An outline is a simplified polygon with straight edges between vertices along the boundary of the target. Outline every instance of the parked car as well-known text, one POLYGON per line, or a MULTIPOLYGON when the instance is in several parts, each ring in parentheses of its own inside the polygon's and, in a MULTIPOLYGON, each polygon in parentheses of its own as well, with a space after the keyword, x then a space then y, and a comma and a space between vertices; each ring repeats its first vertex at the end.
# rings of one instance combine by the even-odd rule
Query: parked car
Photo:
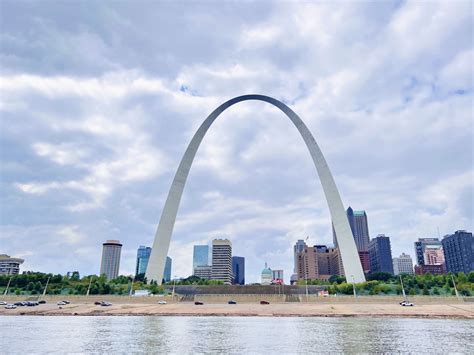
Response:
POLYGON ((112 306, 112 303, 106 301, 102 301, 101 304, 101 306, 112 306))
POLYGON ((231 300, 227 302, 229 303, 227 304, 237 304, 237 302, 233 300, 231 300))
POLYGON ((413 307, 414 305, 414 304, 408 301, 404 301, 400 302, 400 305, 406 307, 413 307))
POLYGON ((46 304, 46 301, 45 300, 42 300, 38 301, 38 304, 46 304))
POLYGON ((30 307, 37 306, 39 303, 35 301, 27 301, 26 304, 26 306, 30 307))
POLYGON ((0 301, 0 305, 7 305, 7 302, 3 301, 0 301))
POLYGON ((57 301, 57 305, 62 306, 68 304, 63 301, 59 301, 58 303, 57 301))
POLYGON ((205 303, 198 301, 194 302, 195 305, 202 305, 205 303))
POLYGON ((159 301, 158 300, 158 304, 162 305, 167 304, 167 302, 163 300, 159 301))
POLYGON ((267 301, 263 300, 261 301, 260 302, 261 305, 266 305, 271 304, 267 301))
POLYGON ((64 300, 60 301, 63 302, 66 304, 70 304, 70 301, 64 300))
POLYGON ((17 307, 16 305, 12 304, 8 304, 3 308, 8 309, 16 309, 17 307))
POLYGON ((21 302, 15 302, 14 305, 17 306, 21 306, 19 307, 24 306, 26 305, 26 302, 19 301, 21 302))
POLYGON ((98 301, 96 301, 95 300, 94 305, 101 305, 102 302, 98 301))

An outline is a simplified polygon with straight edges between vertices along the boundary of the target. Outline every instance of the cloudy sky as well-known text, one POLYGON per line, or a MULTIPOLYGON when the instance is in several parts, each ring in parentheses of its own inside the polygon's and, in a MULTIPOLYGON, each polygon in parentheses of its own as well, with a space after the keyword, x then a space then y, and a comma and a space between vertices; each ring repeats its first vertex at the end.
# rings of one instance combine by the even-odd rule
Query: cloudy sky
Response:
MULTIPOLYGON (((413 242, 417 237, 434 237, 462 229, 473 231, 473 6, 471 1, 411 2, 404 1, 315 3, 304 2, 158 1, 1 1, 1 93, 0 97, 1 197, 0 252, 26 259, 22 269, 61 273, 77 269, 83 274, 99 273, 102 241, 115 238, 123 242, 121 273, 133 273, 137 246, 151 244, 166 196, 182 154, 198 126, 217 105, 235 96, 251 93, 265 94, 284 101, 304 120, 320 145, 338 185, 344 205, 367 211, 371 237, 383 233, 391 237, 393 256, 406 252, 414 257, 413 242)), ((257 282, 265 261, 273 268, 283 268, 287 279, 293 269, 292 244, 308 235, 310 244, 332 243, 331 222, 319 179, 303 141, 289 120, 280 111, 263 102, 244 102, 230 108, 213 124, 197 155, 185 189, 169 253, 173 260, 173 275, 186 276, 192 272, 192 245, 225 236, 232 240, 234 255, 246 256, 247 282, 257 282)))

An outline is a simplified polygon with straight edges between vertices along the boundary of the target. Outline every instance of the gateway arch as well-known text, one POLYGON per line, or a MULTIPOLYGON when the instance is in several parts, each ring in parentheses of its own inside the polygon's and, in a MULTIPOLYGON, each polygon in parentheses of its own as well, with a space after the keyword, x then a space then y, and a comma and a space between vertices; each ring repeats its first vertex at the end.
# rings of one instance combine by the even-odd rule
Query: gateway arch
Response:
POLYGON ((291 120, 301 135, 307 147, 312 158, 321 182, 330 212, 344 269, 348 282, 352 281, 357 283, 366 281, 356 247, 341 198, 332 175, 321 151, 310 131, 298 115, 282 102, 274 98, 262 95, 251 94, 236 97, 222 104, 208 116, 196 132, 186 150, 176 173, 163 209, 155 237, 146 273, 147 280, 154 280, 161 285, 164 271, 166 257, 168 253, 171 238, 181 198, 192 163, 199 147, 207 131, 220 114, 231 106, 243 101, 254 100, 267 102, 275 106, 285 113, 287 117, 291 120))

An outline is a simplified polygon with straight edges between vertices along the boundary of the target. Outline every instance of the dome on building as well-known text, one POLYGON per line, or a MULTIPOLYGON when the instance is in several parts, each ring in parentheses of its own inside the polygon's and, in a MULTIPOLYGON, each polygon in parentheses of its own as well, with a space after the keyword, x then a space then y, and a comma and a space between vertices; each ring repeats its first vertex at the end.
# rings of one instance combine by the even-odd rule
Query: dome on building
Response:
POLYGON ((264 285, 269 285, 271 282, 273 278, 273 274, 271 269, 267 266, 267 263, 265 263, 265 268, 262 270, 261 275, 261 284, 264 285))
POLYGON ((264 275, 272 275, 272 271, 267 265, 267 263, 265 263, 265 267, 262 271, 261 274, 264 275))

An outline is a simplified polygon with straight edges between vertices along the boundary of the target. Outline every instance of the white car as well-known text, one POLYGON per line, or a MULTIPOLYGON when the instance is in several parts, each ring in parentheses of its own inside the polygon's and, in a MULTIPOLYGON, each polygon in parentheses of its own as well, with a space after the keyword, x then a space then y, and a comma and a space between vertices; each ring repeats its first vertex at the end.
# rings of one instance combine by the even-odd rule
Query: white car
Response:
POLYGON ((8 309, 16 309, 17 307, 16 305, 12 304, 8 304, 3 308, 8 309))
POLYGON ((158 300, 158 304, 162 305, 167 304, 167 302, 163 300, 159 301, 158 300))
POLYGON ((7 302, 3 301, 0 301, 0 305, 7 305, 7 302))
POLYGON ((67 303, 63 301, 59 301, 58 303, 57 301, 57 305, 62 306, 62 305, 66 305, 67 303))
POLYGON ((404 301, 400 302, 400 305, 406 307, 413 307, 414 305, 414 304, 408 301, 404 301))

